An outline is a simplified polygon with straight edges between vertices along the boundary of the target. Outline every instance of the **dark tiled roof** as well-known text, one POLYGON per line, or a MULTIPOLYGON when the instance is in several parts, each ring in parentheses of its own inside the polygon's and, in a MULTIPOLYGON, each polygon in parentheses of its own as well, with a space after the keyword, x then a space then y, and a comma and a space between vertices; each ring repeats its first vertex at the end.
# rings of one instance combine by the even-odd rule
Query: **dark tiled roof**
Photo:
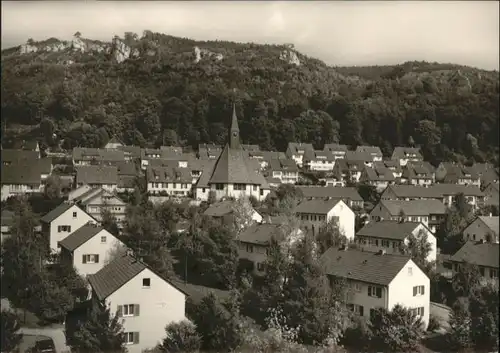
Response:
POLYGON ((344 160, 355 162, 353 161, 360 162, 358 161, 367 162, 372 162, 373 158, 372 158, 371 154, 365 151, 347 151, 344 157, 344 160))
POLYGON ((435 184, 429 187, 437 194, 445 196, 448 195, 456 195, 462 192, 466 196, 484 196, 484 193, 480 189, 480 188, 474 185, 466 185, 448 184, 443 183, 439 184, 435 184))
POLYGON ((359 194, 355 187, 351 187, 315 186, 297 186, 297 188, 301 190, 305 198, 326 198, 347 199, 353 201, 363 201, 362 197, 359 194))
POLYGON ((435 191, 435 190, 429 187, 418 186, 410 185, 391 185, 386 189, 391 191, 399 198, 442 198, 443 196, 435 191))
POLYGON ((223 201, 212 204, 205 210, 204 215, 210 216, 213 217, 221 217, 232 213, 233 211, 233 201, 228 200, 224 201, 223 201))
POLYGON ((324 149, 325 151, 338 152, 347 152, 348 149, 346 145, 334 144, 326 144, 324 145, 324 149))
POLYGON ((27 168, 25 165, 13 164, 11 165, 1 166, 1 184, 5 185, 9 185, 13 184, 18 185, 32 185, 39 186, 41 183, 41 175, 40 171, 35 168, 27 168))
POLYGON ((288 159, 270 159, 269 162, 269 168, 273 171, 298 172, 298 168, 294 160, 288 159))
POLYGON ((124 156, 129 156, 132 158, 140 158, 141 154, 141 148, 138 146, 119 146, 118 149, 124 152, 124 156))
POLYGON ((278 235, 281 225, 279 224, 262 223, 252 225, 246 229, 238 235, 238 240, 242 242, 261 245, 268 245, 273 235, 278 235))
POLYGON ((331 247, 321 256, 320 260, 325 269, 326 273, 333 276, 370 283, 382 285, 388 285, 411 259, 407 256, 390 254, 379 255, 375 253, 361 251, 352 249, 346 250, 340 250, 335 247, 331 247))
POLYGON ((499 243, 478 242, 468 241, 450 258, 450 261, 459 262, 466 262, 478 265, 479 266, 484 266, 488 267, 499 268, 499 243))
POLYGON ((423 158, 420 151, 420 148, 404 147, 395 147, 392 156, 393 159, 401 159, 409 157, 412 158, 417 158, 421 159, 423 158))
POLYGON ((72 207, 74 206, 73 204, 65 202, 63 202, 63 203, 42 217, 40 220, 45 223, 50 223, 72 207))
POLYGON ((39 153, 35 151, 27 150, 5 149, 4 148, 1 152, 1 158, 2 162, 20 162, 24 160, 30 161, 30 162, 39 158, 39 153))
POLYGON ((409 201, 399 200, 381 200, 380 203, 381 205, 386 207, 392 216, 398 216, 402 210, 406 216, 427 216, 431 214, 446 214, 446 207, 441 201, 434 199, 426 199, 424 200, 413 200, 409 201))
POLYGON ((266 151, 261 151, 262 155, 264 160, 279 159, 285 159, 287 158, 285 153, 284 152, 266 151))
POLYGON ((384 167, 379 166, 377 167, 365 167, 365 175, 368 181, 394 181, 395 179, 394 175, 391 170, 384 166, 384 167))
POLYGON ((135 176, 125 175, 119 175, 118 178, 117 188, 129 188, 131 189, 135 187, 136 183, 136 178, 135 176))
POLYGON ((258 145, 254 145, 242 144, 243 149, 246 151, 254 151, 252 152, 260 151, 260 147, 258 145))
MULTIPOLYGON (((336 166, 343 172, 353 171, 357 171, 361 172, 364 169, 365 165, 363 160, 355 160, 349 159, 345 158, 347 159, 338 159, 336 162, 336 166)), ((371 162, 371 157, 370 160, 371 162)))
POLYGON ((296 207, 295 211, 296 213, 315 214, 326 214, 341 200, 337 199, 326 199, 328 200, 320 199, 313 199, 311 200, 306 200, 302 202, 296 207))
POLYGON ((382 153, 379 147, 375 146, 357 146, 356 151, 357 152, 362 152, 367 153, 371 155, 373 154, 378 156, 382 157, 382 153))
POLYGON ((303 143, 289 142, 288 145, 288 147, 293 155, 297 155, 300 153, 297 151, 303 151, 305 152, 309 150, 309 151, 313 151, 314 149, 311 143, 303 143))
POLYGON ((121 150, 91 148, 75 147, 73 150, 73 159, 76 161, 86 161, 109 162, 117 162, 125 160, 125 153, 121 150))
POLYGON ((137 166, 134 162, 130 161, 121 161, 116 163, 116 166, 118 170, 118 175, 138 176, 138 171, 139 173, 137 166))
POLYGON ((401 223, 397 221, 387 220, 384 220, 376 222, 370 222, 358 231, 357 235, 360 236, 389 239, 403 240, 413 232, 421 223, 417 222, 403 222, 401 223))
POLYGON ((109 166, 92 165, 88 166, 82 166, 76 167, 76 180, 77 184, 117 184, 118 180, 118 169, 114 166, 109 166))
MULTIPOLYGON (((115 259, 96 273, 88 277, 89 282, 99 299, 104 300, 144 270, 148 269, 155 272, 144 263, 127 254, 115 259)), ((187 294, 184 290, 180 289, 175 283, 163 279, 185 294, 187 294)))
POLYGON ((146 179, 149 183, 153 182, 162 183, 175 183, 173 182, 192 184, 192 179, 190 170, 186 168, 159 167, 148 167, 146 171, 146 179))
POLYGON ((313 151, 305 154, 306 160, 317 161, 329 161, 331 162, 336 160, 335 155, 330 151, 313 151))
POLYGON ((87 224, 78 229, 65 238, 59 242, 59 245, 72 252, 85 243, 103 230, 105 228, 92 224, 87 224))

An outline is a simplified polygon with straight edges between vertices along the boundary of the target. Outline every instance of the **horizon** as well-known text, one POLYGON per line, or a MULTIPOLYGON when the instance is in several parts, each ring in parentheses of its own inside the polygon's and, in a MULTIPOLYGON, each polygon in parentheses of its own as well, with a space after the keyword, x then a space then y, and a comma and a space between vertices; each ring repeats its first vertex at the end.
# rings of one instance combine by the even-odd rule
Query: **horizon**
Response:
POLYGON ((53 2, 7 1, 2 3, 2 50, 22 45, 30 38, 40 41, 53 37, 69 41, 78 30, 84 38, 106 41, 110 41, 114 35, 122 36, 125 31, 135 32, 141 37, 143 29, 202 42, 217 40, 241 43, 278 44, 292 43, 298 52, 321 60, 330 66, 383 66, 418 61, 445 63, 474 67, 485 70, 499 70, 499 2, 480 1, 476 2, 423 2, 419 1, 381 2, 321 2, 176 2, 112 2, 91 1, 85 2, 53 2), (331 33, 325 40, 324 33, 331 33))

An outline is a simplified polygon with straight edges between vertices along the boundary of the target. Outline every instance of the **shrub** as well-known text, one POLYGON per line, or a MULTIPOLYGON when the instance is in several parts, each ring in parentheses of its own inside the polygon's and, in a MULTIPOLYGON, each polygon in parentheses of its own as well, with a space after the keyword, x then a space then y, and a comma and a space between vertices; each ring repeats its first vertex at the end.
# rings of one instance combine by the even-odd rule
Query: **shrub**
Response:
POLYGON ((188 321, 184 321, 176 323, 172 323, 166 326, 166 336, 160 347, 160 351, 172 353, 180 352, 187 353, 196 352, 200 349, 201 343, 201 338, 196 329, 195 325, 188 321))
POLYGON ((432 315, 430 315, 429 318, 429 322, 428 326, 427 331, 432 332, 439 330, 441 327, 441 326, 440 322, 436 316, 432 315))

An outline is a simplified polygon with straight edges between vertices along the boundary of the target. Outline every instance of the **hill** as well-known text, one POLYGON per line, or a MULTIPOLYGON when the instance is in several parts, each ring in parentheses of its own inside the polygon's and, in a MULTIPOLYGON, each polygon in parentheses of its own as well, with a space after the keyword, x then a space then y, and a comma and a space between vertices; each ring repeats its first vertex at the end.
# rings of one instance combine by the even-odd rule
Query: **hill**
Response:
POLYGON ((24 45, 2 51, 2 120, 7 139, 35 136, 50 146, 64 140, 63 147, 84 146, 100 146, 115 134, 127 143, 145 146, 164 144, 196 145, 201 142, 224 143, 232 102, 236 102, 242 137, 245 143, 259 144, 262 148, 284 150, 288 141, 312 142, 319 149, 323 144, 339 141, 348 145, 367 144, 380 146, 385 153, 390 154, 394 146, 417 143, 421 146, 426 157, 435 163, 443 159, 462 160, 498 160, 499 98, 499 73, 456 65, 419 62, 410 62, 394 66, 356 67, 330 67, 320 61, 297 52, 292 45, 261 45, 219 41, 205 42, 145 31, 141 37, 129 32, 108 42, 85 39, 78 32, 70 42, 53 38, 40 42, 29 41, 24 45))

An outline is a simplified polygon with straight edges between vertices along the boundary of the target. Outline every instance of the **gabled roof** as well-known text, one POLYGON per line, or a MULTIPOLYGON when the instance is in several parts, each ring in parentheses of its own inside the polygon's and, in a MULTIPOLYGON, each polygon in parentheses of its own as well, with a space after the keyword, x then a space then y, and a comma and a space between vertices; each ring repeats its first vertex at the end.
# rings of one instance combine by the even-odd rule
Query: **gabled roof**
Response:
POLYGON ((435 191, 435 190, 429 187, 418 186, 412 185, 389 185, 386 190, 390 190, 399 198, 442 198, 443 196, 435 191))
POLYGON ((411 158, 417 158, 421 159, 423 158, 420 151, 420 148, 406 147, 395 147, 392 156, 393 159, 402 159, 411 156, 411 158))
POLYGON ((376 155, 381 157, 383 156, 381 151, 379 147, 377 146, 357 146, 356 151, 356 152, 360 152, 367 153, 371 155, 376 155))
POLYGON ((250 151, 255 152, 260 151, 260 147, 257 145, 242 144, 242 148, 246 151, 250 151))
POLYGON ((499 269, 499 243, 478 242, 468 241, 450 258, 450 261, 459 262, 466 262, 480 266, 490 267, 499 269))
POLYGON ((379 238, 388 239, 403 240, 411 234, 421 223, 419 222, 401 222, 389 220, 382 220, 377 222, 370 222, 365 225, 362 229, 360 229, 356 235, 359 236, 379 238))
POLYGON ((344 160, 354 162, 360 162, 358 161, 367 162, 372 162, 373 158, 371 154, 365 151, 347 151, 344 157, 344 160))
MULTIPOLYGON (((365 165, 363 160, 355 160, 344 158, 346 159, 339 159, 337 160, 335 165, 343 172, 352 171, 357 171, 362 172, 363 168, 364 169, 365 165)), ((371 157, 370 160, 371 162, 371 157)))
POLYGON ((35 160, 39 158, 39 153, 35 151, 27 150, 7 149, 3 149, 1 154, 1 158, 2 162, 20 162, 24 160, 25 161, 31 161, 35 160))
POLYGON ((158 167, 148 167, 146 171, 146 179, 148 183, 154 182, 161 183, 184 183, 191 184, 192 182, 191 171, 186 168, 158 167))
POLYGON ((313 199, 311 200, 306 200, 302 202, 296 207, 295 212, 297 213, 314 214, 318 214, 325 215, 342 200, 338 199, 326 199, 328 200, 320 199, 313 199))
POLYGON ((409 256, 389 254, 380 255, 376 253, 367 252, 351 249, 345 250, 341 250, 335 247, 331 247, 321 256, 320 260, 327 274, 332 276, 387 286, 389 285, 396 276, 411 259, 409 256))
POLYGON ((298 172, 298 168, 294 160, 290 159, 270 159, 269 162, 269 168, 273 171, 283 171, 294 172, 298 172))
POLYGON ((40 220, 42 222, 46 223, 50 223, 68 210, 74 206, 77 207, 77 206, 71 203, 63 202, 57 207, 43 216, 40 220))
POLYGON ((91 166, 80 166, 76 167, 76 180, 77 184, 117 184, 118 178, 118 171, 117 167, 113 166, 89 165, 91 166))
POLYGON ((314 150, 313 145, 310 143, 303 143, 289 142, 288 144, 288 148, 293 155, 298 155, 299 153, 299 151, 304 151, 304 152, 309 150, 310 151, 314 150))
POLYGON ((439 184, 435 184, 429 187, 433 190, 438 194, 445 196, 450 195, 456 195, 462 192, 466 196, 478 196, 480 197, 485 195, 478 186, 472 185, 465 185, 451 184, 441 183, 439 184))
POLYGON ((72 154, 75 161, 86 161, 109 162, 115 162, 122 161, 126 158, 123 150, 116 149, 105 149, 91 148, 75 147, 72 154))
POLYGON ((75 231, 61 241, 59 241, 59 245, 72 252, 78 248, 99 233, 105 229, 95 224, 86 224, 75 231))
POLYGON ((305 198, 327 198, 344 199, 348 199, 352 201, 363 201, 362 197, 359 194, 355 187, 351 187, 315 186, 297 186, 297 188, 301 190, 305 198))
POLYGON ((188 294, 182 290, 172 282, 165 279, 150 268, 147 265, 130 255, 126 254, 118 257, 108 264, 95 274, 88 276, 88 280, 99 300, 104 300, 136 276, 146 269, 148 269, 186 295, 188 294))
POLYGON ((226 215, 230 214, 234 211, 233 206, 234 202, 230 200, 227 200, 219 202, 210 205, 205 211, 203 214, 208 216, 215 217, 222 217, 226 215))
POLYGON ((346 145, 336 144, 326 144, 324 145, 324 149, 325 151, 338 152, 343 152, 343 153, 347 152, 348 149, 346 145))
POLYGON ((500 218, 497 216, 490 216, 492 217, 486 216, 480 216, 478 217, 497 237, 499 234, 499 228, 500 224, 499 223, 500 218))
MULTIPOLYGON (((446 214, 446 207, 441 201, 434 199, 425 199, 423 200, 413 200, 409 201, 401 200, 381 200, 379 204, 385 207, 389 212, 391 216, 398 216, 402 210, 406 216, 427 216, 431 214, 446 214)), ((376 206, 374 210, 378 207, 376 206)))
POLYGON ((365 166, 365 172, 366 178, 370 181, 394 181, 395 179, 394 175, 391 170, 384 166, 373 167, 369 167, 365 166))
POLYGON ((253 244, 262 245, 269 245, 271 239, 273 235, 278 235, 281 225, 279 224, 262 223, 258 223, 250 226, 238 235, 238 240, 242 242, 253 244))

